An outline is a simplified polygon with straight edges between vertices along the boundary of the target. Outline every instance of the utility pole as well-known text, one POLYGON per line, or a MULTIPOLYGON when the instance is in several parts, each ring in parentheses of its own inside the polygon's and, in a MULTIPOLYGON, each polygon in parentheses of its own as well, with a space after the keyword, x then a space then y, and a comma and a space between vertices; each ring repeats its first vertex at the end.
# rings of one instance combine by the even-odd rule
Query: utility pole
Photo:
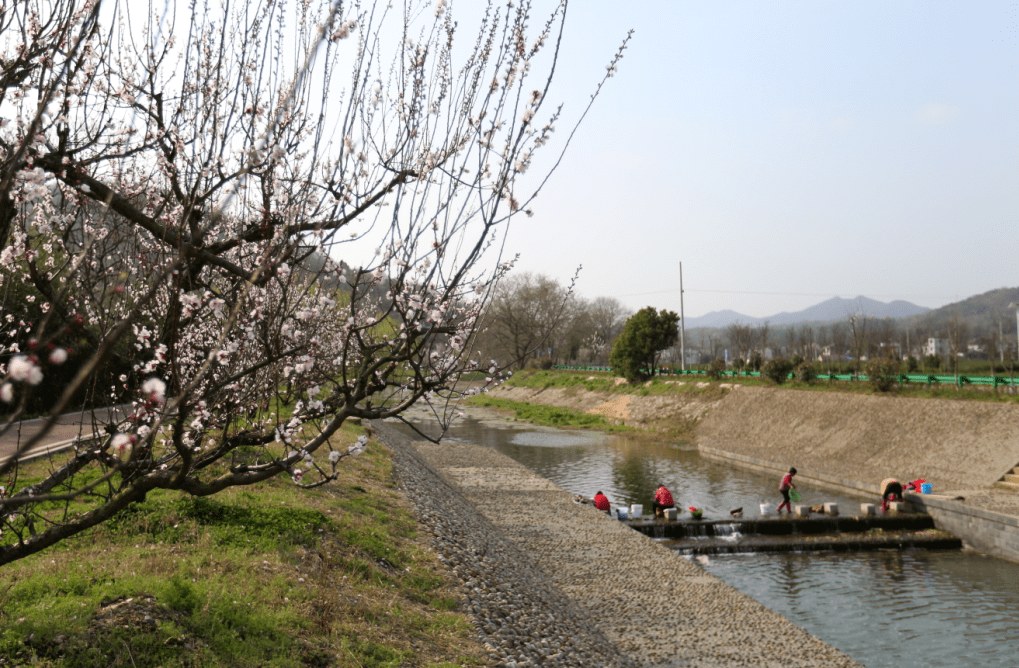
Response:
MULTIPOLYGON (((1017 339, 1017 355, 1019 355, 1019 302, 1013 302, 1009 304, 1009 308, 1016 308, 1016 313, 1017 333, 1016 331, 1017 339)), ((681 287, 681 296, 682 294, 682 285, 681 287)))
MULTIPOLYGON (((687 351, 686 338, 687 320, 683 313, 683 264, 681 261, 680 266, 680 368, 683 372, 687 370, 687 351)), ((1016 322, 1019 323, 1019 311, 1016 311, 1016 322)))

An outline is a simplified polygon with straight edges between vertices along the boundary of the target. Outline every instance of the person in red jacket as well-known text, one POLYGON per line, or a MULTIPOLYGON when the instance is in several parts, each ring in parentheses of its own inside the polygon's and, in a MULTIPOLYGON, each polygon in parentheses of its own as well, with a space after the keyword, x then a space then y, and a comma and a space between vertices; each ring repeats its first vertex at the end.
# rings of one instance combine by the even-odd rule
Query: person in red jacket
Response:
POLYGON ((593 498, 594 504, 597 509, 610 514, 611 508, 610 503, 606 496, 599 490, 593 498))
POLYGON ((796 467, 791 467, 786 475, 783 477, 778 490, 782 493, 784 499, 783 503, 778 506, 777 514, 781 515, 783 506, 787 508, 788 515, 792 513, 791 506, 790 494, 789 490, 797 488, 792 481, 793 476, 797 473, 796 467))
POLYGON ((655 516, 664 516, 664 510, 668 508, 674 508, 675 506, 673 498, 669 490, 663 485, 659 485, 655 493, 652 505, 652 509, 655 516))

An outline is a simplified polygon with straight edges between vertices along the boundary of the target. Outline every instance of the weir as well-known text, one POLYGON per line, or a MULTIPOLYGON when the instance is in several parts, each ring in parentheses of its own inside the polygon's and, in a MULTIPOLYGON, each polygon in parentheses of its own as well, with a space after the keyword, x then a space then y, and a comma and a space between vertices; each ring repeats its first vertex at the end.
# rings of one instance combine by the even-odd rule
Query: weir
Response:
POLYGON ((665 546, 684 554, 711 554, 757 552, 833 551, 837 552, 915 548, 938 549, 961 549, 962 541, 948 532, 936 530, 931 516, 919 512, 884 516, 842 516, 818 518, 770 518, 708 521, 686 520, 669 521, 654 519, 620 520, 625 524, 649 537, 661 540, 665 546))

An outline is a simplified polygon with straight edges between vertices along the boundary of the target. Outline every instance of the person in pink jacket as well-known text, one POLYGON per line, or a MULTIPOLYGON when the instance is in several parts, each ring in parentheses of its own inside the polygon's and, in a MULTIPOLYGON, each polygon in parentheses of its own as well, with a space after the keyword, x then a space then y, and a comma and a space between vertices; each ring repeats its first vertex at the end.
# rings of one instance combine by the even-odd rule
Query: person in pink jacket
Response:
POLYGON ((779 487, 784 499, 783 503, 778 506, 777 514, 781 515, 783 506, 786 507, 788 514, 792 514, 791 505, 790 494, 789 490, 797 488, 792 481, 797 472, 796 467, 791 467, 786 475, 783 477, 779 487))
POLYGON ((659 485, 655 493, 654 499, 652 503, 652 510, 656 516, 663 516, 665 509, 675 507, 673 498, 669 490, 663 485, 659 485))

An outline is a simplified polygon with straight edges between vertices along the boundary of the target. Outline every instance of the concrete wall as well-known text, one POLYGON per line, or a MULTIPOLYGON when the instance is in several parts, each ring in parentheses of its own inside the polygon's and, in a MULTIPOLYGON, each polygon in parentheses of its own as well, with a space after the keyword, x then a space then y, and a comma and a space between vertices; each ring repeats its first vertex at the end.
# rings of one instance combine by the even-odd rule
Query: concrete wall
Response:
POLYGON ((952 500, 939 498, 928 495, 906 493, 908 502, 932 515, 938 529, 947 531, 961 538, 967 546, 1000 558, 1019 563, 1019 517, 974 507, 952 500))

